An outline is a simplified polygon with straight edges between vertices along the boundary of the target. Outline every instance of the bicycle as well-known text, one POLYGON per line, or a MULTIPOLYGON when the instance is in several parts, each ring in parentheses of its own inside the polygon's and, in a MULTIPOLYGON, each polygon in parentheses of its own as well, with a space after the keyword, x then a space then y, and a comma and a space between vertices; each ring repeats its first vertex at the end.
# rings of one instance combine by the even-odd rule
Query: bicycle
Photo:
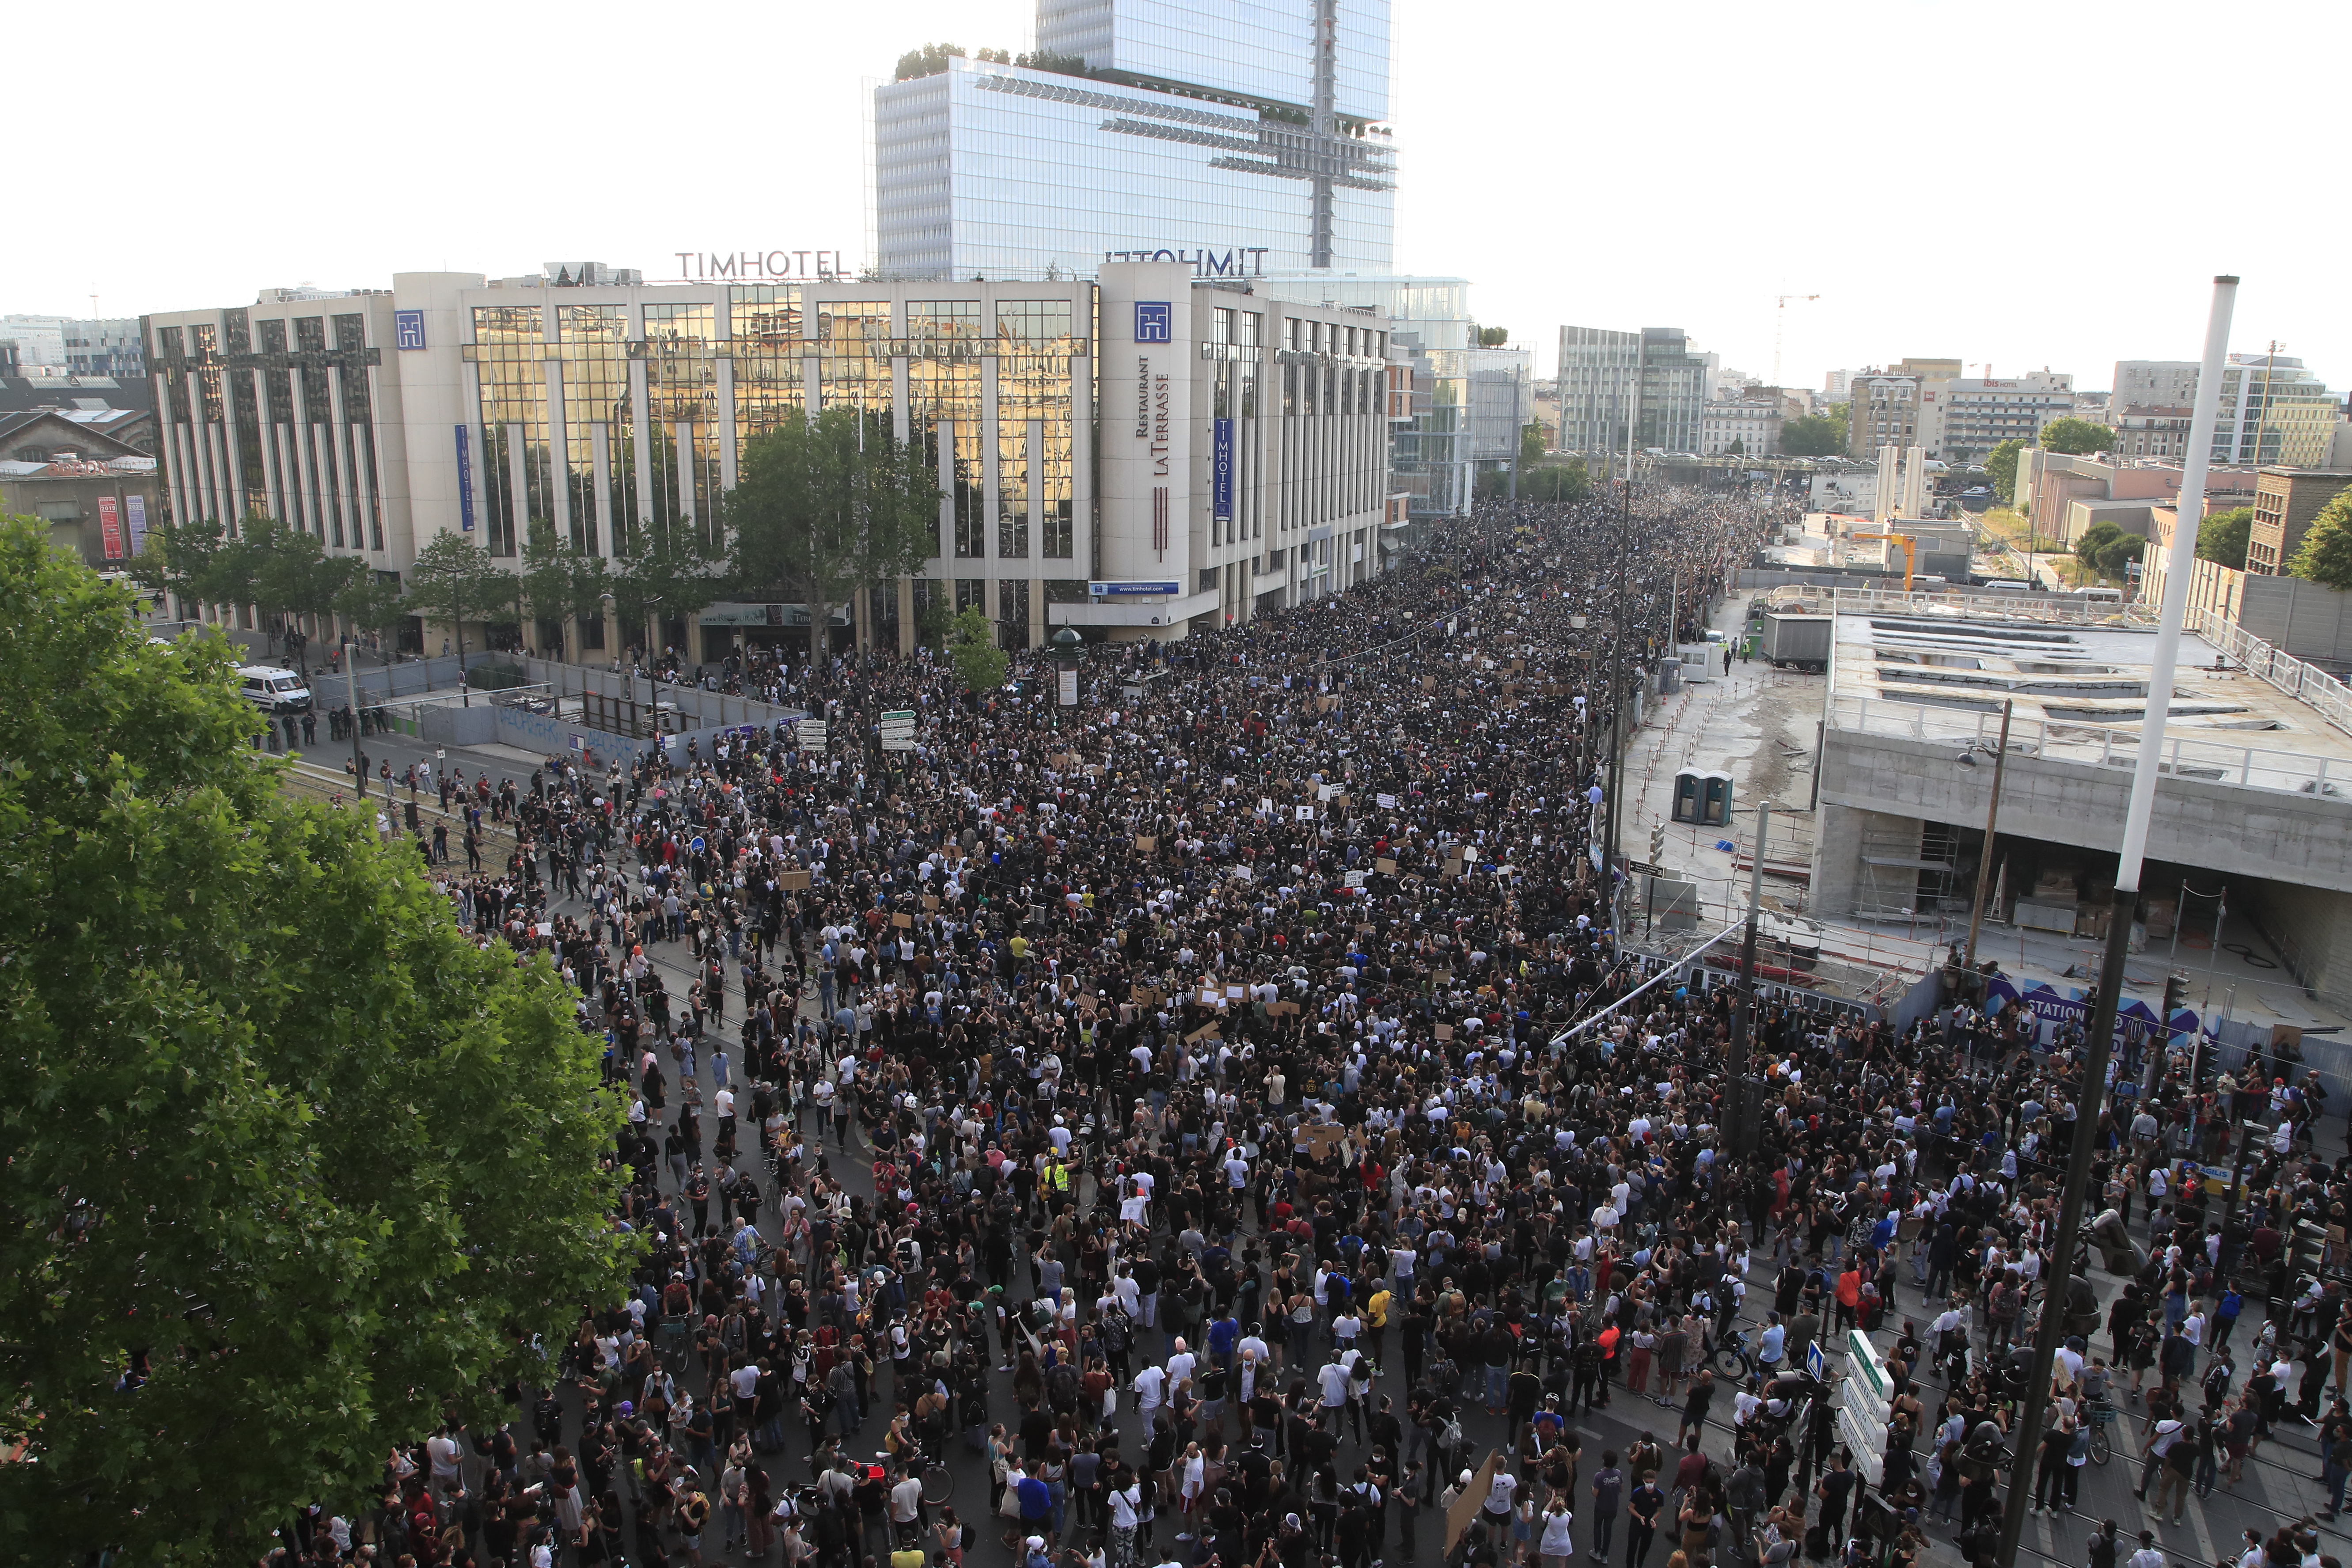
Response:
POLYGON ((1744 1385, 1751 1368, 1753 1352, 1744 1333, 1735 1330, 1717 1342, 1708 1359, 1708 1364, 1738 1384, 1744 1385))
POLYGON ((953 1475, 947 1464, 940 1458, 926 1456, 920 1473, 923 1501, 935 1507, 945 1503, 952 1495, 955 1484, 953 1475))
POLYGON ((2095 1464, 2105 1466, 2113 1453, 2110 1428, 2119 1414, 2116 1406, 2110 1401, 2098 1401, 2086 1406, 2091 1424, 2089 1458, 2095 1464))

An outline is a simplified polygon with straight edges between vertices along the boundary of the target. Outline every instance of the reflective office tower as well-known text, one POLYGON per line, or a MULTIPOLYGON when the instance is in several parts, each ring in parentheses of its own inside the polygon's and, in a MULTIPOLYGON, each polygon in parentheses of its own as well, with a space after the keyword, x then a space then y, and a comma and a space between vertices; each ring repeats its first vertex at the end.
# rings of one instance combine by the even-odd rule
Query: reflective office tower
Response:
POLYGON ((1634 447, 1669 452, 1696 452, 1703 438, 1704 410, 1711 391, 1710 356, 1691 351, 1681 329, 1646 328, 1635 332, 1565 326, 1560 329, 1559 392, 1561 412, 1558 449, 1591 455, 1623 454, 1630 435, 1634 447))
POLYGON ((1212 8, 1182 0, 1039 0, 1037 52, 1016 65, 944 56, 903 68, 926 73, 879 87, 876 100, 877 257, 883 277, 1034 279, 1092 276, 1107 260, 1187 261, 1202 276, 1255 275, 1310 266, 1385 271, 1391 258, 1395 152, 1387 130, 1389 15, 1385 0, 1235 0, 1212 8))
MULTIPOLYGON (((980 607, 1011 647, 1034 646, 1064 623, 1114 637, 1164 637, 1337 592, 1378 571, 1394 500, 1386 461, 1391 393, 1388 329, 1360 311, 1290 305, 1174 262, 1105 266, 1100 281, 706 283, 649 286, 591 263, 494 281, 475 274, 395 274, 391 290, 297 300, 268 293, 251 306, 146 318, 173 520, 275 517, 394 577, 441 531, 460 531, 511 569, 535 533, 608 561, 651 537, 685 535, 722 549, 720 495, 734 486, 747 444, 808 410, 862 408, 929 454, 940 489, 936 551, 919 572, 842 609, 837 620, 865 643, 911 647, 919 625, 980 607)), ((803 607, 753 595, 662 626, 661 640, 697 658, 722 640, 806 643, 803 607)), ((606 658, 625 646, 617 626, 591 612, 513 628, 534 647, 606 658)))

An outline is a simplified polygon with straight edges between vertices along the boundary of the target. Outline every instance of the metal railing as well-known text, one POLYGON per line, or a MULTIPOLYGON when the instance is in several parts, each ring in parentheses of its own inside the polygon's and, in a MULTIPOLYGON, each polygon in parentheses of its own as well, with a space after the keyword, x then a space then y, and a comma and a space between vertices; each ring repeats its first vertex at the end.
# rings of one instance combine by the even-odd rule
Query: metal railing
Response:
MULTIPOLYGON (((2114 630, 2153 631, 2157 623, 2156 605, 2097 601, 2069 595, 1905 592, 1839 586, 1834 591, 1834 614, 1914 614, 1948 619, 1957 615, 1964 617, 2069 624, 2114 630)), ((1829 597, 1831 590, 1775 589, 1796 597, 1829 597)))
MULTIPOLYGON (((2159 742, 2161 772, 2230 784, 2306 795, 2352 797, 2352 761, 2318 754, 2272 750, 2173 733, 2159 742)), ((1966 710, 1923 703, 1840 693, 1829 702, 1826 719, 1830 729, 1980 745, 1989 759, 1998 737, 2000 713, 1966 710)), ((2124 777, 2136 763, 2142 738, 2139 731, 2019 716, 2011 725, 2011 746, 2014 753, 2113 768, 2124 777)), ((2297 662, 2306 684, 2330 679, 2297 662)))
POLYGON ((2189 627, 2248 673, 2310 707, 2336 729, 2352 735, 2352 689, 2320 667, 2294 657, 2208 609, 2191 614, 2189 627))

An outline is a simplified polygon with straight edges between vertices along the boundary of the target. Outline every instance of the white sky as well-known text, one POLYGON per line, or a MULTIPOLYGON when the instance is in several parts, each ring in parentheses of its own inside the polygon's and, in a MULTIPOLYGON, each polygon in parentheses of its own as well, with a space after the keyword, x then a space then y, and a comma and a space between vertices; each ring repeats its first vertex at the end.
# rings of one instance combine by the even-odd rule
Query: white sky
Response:
MULTIPOLYGON (((1781 380, 1818 387, 1824 370, 1932 354, 2005 374, 2048 366, 2104 389, 2116 358, 2196 359, 2213 273, 2244 275, 2231 348, 2257 352, 2273 334, 2340 390, 2352 377, 2352 319, 2341 280, 2351 226, 2340 195, 2340 80, 2352 10, 2336 0, 2250 0, 2222 8, 2180 0, 1811 0, 1797 6, 1700 0, 1665 7, 1395 1, 1400 269, 1469 277, 1480 321, 1507 326, 1549 374, 1560 325, 1679 325, 1733 368, 1770 375, 1776 293, 1820 293, 1787 309, 1781 380)), ((98 24, 68 6, 31 6, 11 26, 16 84, 30 100, 104 98, 49 121, 72 155, 70 189, 19 191, 0 273, 0 310, 121 313, 242 303, 261 285, 384 286, 395 269, 530 272, 547 259, 595 259, 667 276, 674 251, 835 247, 866 258, 863 86, 922 41, 1027 47, 1034 9, 1023 0, 902 0, 887 5, 699 7, 428 0, 388 9, 236 0, 203 6, 131 0, 98 24)))

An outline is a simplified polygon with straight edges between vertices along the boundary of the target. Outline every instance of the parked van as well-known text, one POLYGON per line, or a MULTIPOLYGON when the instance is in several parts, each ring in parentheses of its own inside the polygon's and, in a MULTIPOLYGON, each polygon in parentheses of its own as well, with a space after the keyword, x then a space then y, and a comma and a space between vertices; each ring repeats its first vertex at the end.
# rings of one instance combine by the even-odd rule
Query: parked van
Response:
POLYGON ((261 711, 273 715, 309 712, 312 707, 312 695, 304 678, 293 671, 279 667, 250 666, 238 668, 243 696, 261 711))
POLYGON ((2073 590, 2074 596, 2088 601, 2103 603, 2120 604, 2123 597, 2122 589, 2110 585, 2092 585, 2073 590))

